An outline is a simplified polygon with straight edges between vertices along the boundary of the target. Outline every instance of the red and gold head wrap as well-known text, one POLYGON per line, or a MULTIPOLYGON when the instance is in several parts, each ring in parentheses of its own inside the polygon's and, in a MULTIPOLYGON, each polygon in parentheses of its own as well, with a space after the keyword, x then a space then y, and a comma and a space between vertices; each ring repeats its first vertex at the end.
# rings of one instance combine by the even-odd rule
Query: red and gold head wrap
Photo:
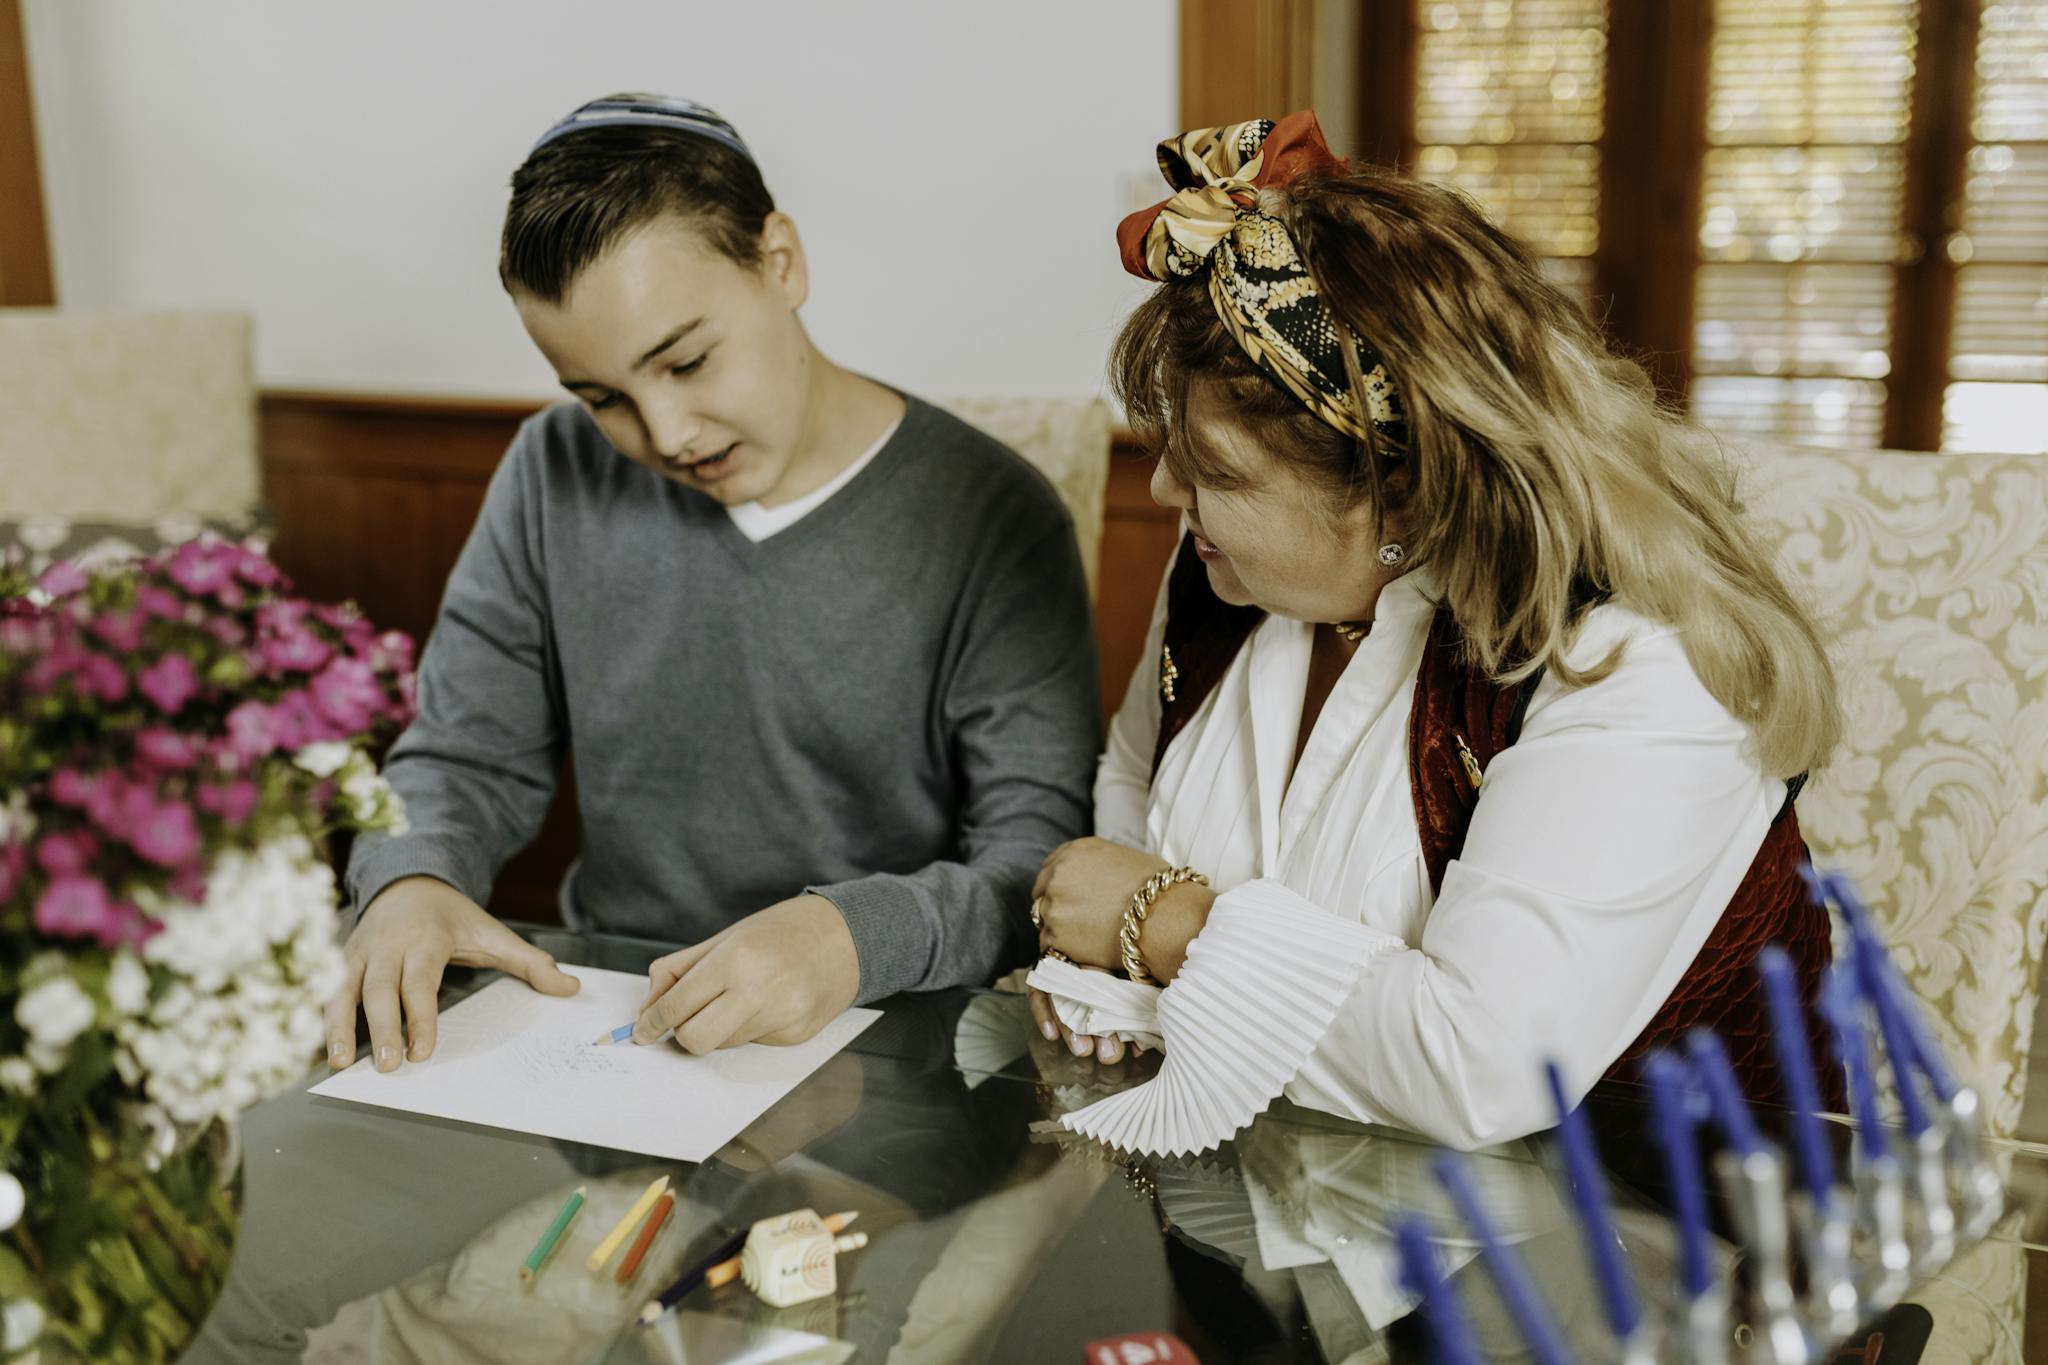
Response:
POLYGON ((1352 332, 1365 393, 1365 408, 1348 380, 1338 328, 1282 221, 1259 208, 1259 190, 1284 186, 1305 173, 1341 172, 1345 164, 1331 153, 1311 110, 1275 121, 1259 120, 1189 132, 1158 145, 1158 163, 1174 197, 1123 219, 1117 234, 1125 269, 1142 278, 1164 281, 1207 272, 1210 295, 1219 316, 1254 362, 1327 424, 1370 443, 1369 427, 1394 454, 1406 448, 1407 432, 1401 400, 1376 349, 1352 332))

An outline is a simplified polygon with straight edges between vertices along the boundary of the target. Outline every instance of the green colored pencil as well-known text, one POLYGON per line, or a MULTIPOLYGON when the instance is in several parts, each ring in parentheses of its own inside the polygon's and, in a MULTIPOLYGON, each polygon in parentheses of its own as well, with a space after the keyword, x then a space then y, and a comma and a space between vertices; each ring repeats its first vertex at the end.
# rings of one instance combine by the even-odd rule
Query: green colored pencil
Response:
POLYGON ((569 1195, 561 1209, 517 1271, 522 1282, 531 1280, 535 1276, 583 1205, 587 1190, 587 1186, 580 1186, 569 1195))

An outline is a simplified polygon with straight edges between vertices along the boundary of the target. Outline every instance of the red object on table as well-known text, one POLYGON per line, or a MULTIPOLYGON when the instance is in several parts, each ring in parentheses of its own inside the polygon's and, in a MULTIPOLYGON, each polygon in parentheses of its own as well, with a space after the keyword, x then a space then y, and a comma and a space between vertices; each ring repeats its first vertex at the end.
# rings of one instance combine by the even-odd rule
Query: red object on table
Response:
POLYGON ((1163 1332, 1143 1332, 1090 1341, 1084 1348, 1084 1365, 1200 1365, 1198 1358, 1187 1345, 1171 1334, 1163 1332))
POLYGON ((649 1211, 617 1274, 616 1281, 621 1285, 628 1283, 636 1272, 644 1255, 673 1208, 675 1201, 673 1194, 665 1192, 649 1211))

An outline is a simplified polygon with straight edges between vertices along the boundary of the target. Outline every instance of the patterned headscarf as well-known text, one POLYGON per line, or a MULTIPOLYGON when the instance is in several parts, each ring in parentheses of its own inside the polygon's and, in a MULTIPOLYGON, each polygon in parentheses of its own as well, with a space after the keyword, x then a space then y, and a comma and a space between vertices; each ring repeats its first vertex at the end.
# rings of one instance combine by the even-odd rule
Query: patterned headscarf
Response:
POLYGON ((528 155, 556 139, 591 128, 621 126, 644 126, 668 128, 717 142, 753 162, 753 156, 735 128, 712 109, 689 99, 653 94, 613 95, 585 103, 555 123, 533 145, 528 155))
POLYGON ((1171 199, 1123 219, 1117 234, 1125 269, 1142 278, 1164 281, 1207 272, 1211 297, 1220 317, 1252 360, 1326 423, 1360 440, 1368 440, 1368 421, 1392 454, 1406 449, 1407 433, 1403 404, 1376 349, 1352 332, 1369 409, 1363 412, 1347 378, 1336 321, 1322 299, 1282 221, 1259 208, 1258 190, 1286 185, 1303 174, 1342 171, 1344 163, 1329 151, 1312 110, 1274 121, 1261 120, 1192 131, 1159 144, 1157 154, 1163 177, 1177 191, 1171 199))

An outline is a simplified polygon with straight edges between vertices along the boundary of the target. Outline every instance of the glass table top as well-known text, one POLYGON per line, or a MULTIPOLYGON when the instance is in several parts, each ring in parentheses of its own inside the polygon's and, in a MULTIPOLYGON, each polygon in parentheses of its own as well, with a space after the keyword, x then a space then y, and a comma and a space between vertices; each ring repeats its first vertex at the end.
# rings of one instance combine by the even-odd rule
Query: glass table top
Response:
MULTIPOLYGON (((1058 1128, 1058 1116, 1150 1074, 1156 1056, 1106 1068, 1039 1037, 1019 994, 952 990, 886 1001, 882 1018, 710 1160, 692 1165, 350 1104, 295 1089, 251 1110, 242 1121, 244 1223, 230 1282, 189 1362, 866 1362, 1080 1362, 1085 1342, 1126 1333, 1171 1331, 1205 1362, 1424 1360, 1422 1336, 1396 1283, 1390 1229, 1396 1215, 1419 1210, 1442 1232, 1460 1227, 1430 1170, 1438 1151, 1422 1139, 1280 1104, 1219 1150, 1187 1159, 1119 1158, 1058 1128), (738 1282, 697 1290, 651 1328, 632 1323, 638 1308, 731 1231, 791 1209, 856 1210, 869 1244, 839 1257, 837 1293, 793 1308, 771 1309, 738 1282), (586 1272, 572 1241, 528 1284, 516 1269, 575 1186, 587 1186, 589 1205, 570 1236, 594 1243, 655 1176, 669 1174, 677 1209, 629 1286, 586 1272)), ((1907 1296, 1933 1319, 1925 1360, 2023 1360, 2026 1268, 2048 1245, 2048 1156, 2030 1144, 1993 1143, 2011 1206, 1992 1236, 1907 1296)), ((1553 1144, 1541 1138, 1473 1154, 1472 1174, 1584 1358, 1601 1359, 1602 1315, 1553 1144)), ((1604 1086, 1589 1104, 1616 1190, 1617 1227, 1636 1281, 1650 1297, 1676 1283, 1676 1252, 1640 1131, 1644 1099, 1633 1086, 1604 1086)), ((1526 1358, 1470 1242, 1448 1235, 1440 1250, 1489 1359, 1526 1358)), ((563 962, 638 972, 669 945, 539 927, 521 931, 563 962)), ((497 975, 451 968, 441 996, 444 1009, 497 975)))

